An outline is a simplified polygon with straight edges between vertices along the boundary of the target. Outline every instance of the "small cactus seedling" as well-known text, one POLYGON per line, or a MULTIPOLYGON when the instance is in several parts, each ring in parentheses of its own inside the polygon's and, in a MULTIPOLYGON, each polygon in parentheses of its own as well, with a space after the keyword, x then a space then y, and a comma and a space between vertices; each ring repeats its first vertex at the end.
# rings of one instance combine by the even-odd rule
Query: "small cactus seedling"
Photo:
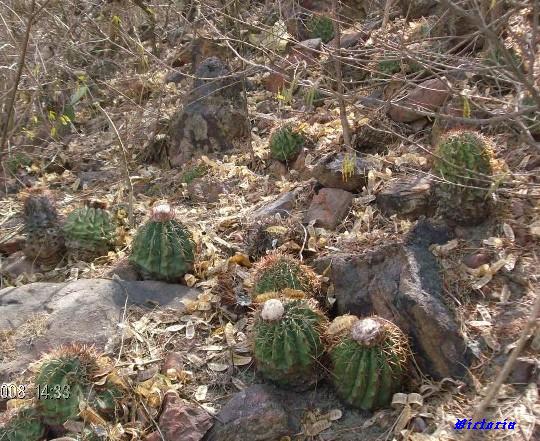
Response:
POLYGON ((399 390, 409 352, 407 338, 397 326, 386 320, 376 317, 357 319, 352 316, 345 316, 345 318, 337 317, 328 328, 329 339, 332 343, 330 351, 330 355, 332 362, 332 376, 337 392, 344 401, 353 406, 366 410, 372 410, 388 405, 394 393, 399 390))
POLYGON ((270 292, 279 292, 287 288, 295 290, 299 290, 312 295, 317 293, 320 287, 320 283, 315 273, 312 269, 290 256, 278 253, 273 253, 262 258, 254 269, 255 278, 253 289, 253 297, 262 294, 270 292))
POLYGON ((435 171, 442 181, 436 186, 436 193, 439 212, 446 217, 460 224, 473 225, 482 222, 487 216, 490 210, 490 202, 487 197, 491 183, 492 169, 490 161, 491 157, 487 142, 480 134, 473 131, 462 131, 456 130, 448 133, 440 140, 436 152, 436 158, 434 166, 435 171))
POLYGON ((44 438, 43 437, 46 429, 39 416, 35 408, 31 407, 24 407, 13 412, 13 415, 8 415, 6 424, 0 427, 0 441, 38 441, 44 438))
POLYGON ((270 152, 272 158, 284 162, 291 162, 297 157, 306 142, 305 137, 300 132, 295 131, 291 126, 287 125, 280 128, 273 133, 270 139, 270 152))
POLYGON ((332 19, 328 17, 315 15, 309 21, 307 26, 310 33, 310 38, 320 38, 324 43, 328 43, 330 41, 334 38, 334 28, 332 19))
POLYGON ((317 361, 324 351, 321 335, 325 322, 324 316, 305 301, 297 300, 283 302, 278 299, 271 299, 265 302, 254 324, 254 355, 258 369, 263 376, 281 385, 298 387, 309 385, 316 381, 317 361))
POLYGON ((176 281, 193 269, 195 245, 190 232, 183 224, 174 219, 175 215, 171 206, 167 204, 162 204, 153 208, 151 219, 138 231, 134 240, 130 260, 149 278, 168 281, 176 281))
POLYGON ((68 420, 76 418, 79 413, 79 403, 88 397, 93 378, 100 368, 99 356, 93 349, 86 346, 76 345, 68 345, 59 348, 46 355, 41 361, 35 380, 36 387, 38 392, 38 401, 37 408, 47 424, 54 425, 60 425, 68 420))
POLYGON ((64 239, 61 228, 59 217, 51 196, 48 192, 37 189, 32 189, 29 193, 24 202, 23 214, 24 218, 24 227, 26 235, 26 241, 24 251, 25 256, 30 260, 46 264, 53 264, 57 262, 61 259, 64 249, 64 239))
POLYGON ((113 242, 116 229, 116 225, 110 214, 104 207, 98 203, 94 203, 87 206, 75 209, 68 216, 64 228, 67 246, 82 258, 89 259, 107 254, 113 242))

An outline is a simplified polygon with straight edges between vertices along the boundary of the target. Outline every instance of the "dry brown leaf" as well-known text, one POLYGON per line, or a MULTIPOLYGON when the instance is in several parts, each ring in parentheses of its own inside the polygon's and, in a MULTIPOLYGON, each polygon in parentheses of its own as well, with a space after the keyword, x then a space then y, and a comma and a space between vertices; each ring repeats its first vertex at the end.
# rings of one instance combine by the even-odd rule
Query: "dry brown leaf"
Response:
POLYGON ((231 263, 235 263, 239 265, 247 268, 251 268, 252 266, 248 256, 247 255, 243 253, 238 252, 228 260, 231 263))
POLYGON ((304 428, 304 434, 308 436, 315 436, 331 427, 332 423, 329 420, 325 419, 321 419, 311 424, 306 424, 304 428))
POLYGON ((208 368, 213 371, 218 372, 222 372, 228 369, 230 367, 226 364, 222 363, 218 363, 210 362, 212 363, 208 363, 208 368))

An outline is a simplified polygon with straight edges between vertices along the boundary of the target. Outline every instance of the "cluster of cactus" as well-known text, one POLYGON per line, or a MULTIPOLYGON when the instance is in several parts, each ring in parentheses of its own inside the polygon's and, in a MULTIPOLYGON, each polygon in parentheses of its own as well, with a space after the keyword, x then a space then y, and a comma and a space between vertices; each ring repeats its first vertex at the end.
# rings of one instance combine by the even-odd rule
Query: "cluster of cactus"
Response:
POLYGON ((24 407, 11 412, 6 418, 6 422, 0 428, 0 440, 5 441, 38 441, 42 439, 45 433, 46 429, 45 425, 43 424, 40 416, 33 407, 24 407))
POLYGON ((110 214, 101 203, 93 202, 83 207, 77 208, 70 213, 67 218, 64 227, 64 231, 67 247, 78 254, 82 258, 87 258, 89 259, 107 254, 113 243, 116 230, 116 225, 110 214))
POLYGON ((316 15, 312 16, 307 25, 308 30, 311 38, 320 38, 324 43, 328 43, 330 41, 334 38, 334 27, 332 19, 325 16, 316 15))
POLYGON ((442 137, 437 146, 434 167, 436 174, 440 177, 440 181, 436 188, 437 202, 440 214, 460 224, 473 225, 482 222, 487 216, 491 208, 487 193, 491 184, 492 171, 490 150, 486 141, 483 136, 476 132, 470 131, 455 130, 448 133, 442 137))
POLYGON ((306 142, 306 140, 302 133, 293 129, 290 125, 285 125, 274 132, 270 139, 270 151, 272 158, 284 162, 289 162, 294 160, 298 155, 306 142))
POLYGON ((332 365, 330 370, 338 395, 346 402, 353 406, 368 410, 376 409, 389 404, 393 394, 399 390, 410 352, 407 338, 395 324, 376 316, 362 319, 352 315, 338 316, 330 325, 312 296, 319 291, 315 281, 316 275, 310 269, 293 258, 276 252, 266 257, 254 267, 255 278, 252 293, 252 300, 255 307, 254 322, 252 332, 253 352, 257 367, 262 376, 280 385, 297 388, 309 386, 318 380, 321 371, 318 367, 324 359, 323 354, 327 351, 332 365))
POLYGON ((389 405, 394 393, 398 391, 401 385, 406 362, 409 354, 407 339, 400 329, 392 323, 379 317, 372 317, 360 319, 354 316, 340 316, 328 327, 328 335, 331 342, 329 351, 332 363, 332 378, 337 391, 341 398, 350 405, 366 410, 371 410, 389 405))
POLYGON ((139 229, 134 239, 130 261, 139 268, 146 277, 167 281, 177 281, 193 268, 195 246, 190 232, 183 224, 176 220, 174 211, 170 205, 162 204, 154 207, 152 211, 151 219, 139 229))
POLYGON ((254 356, 259 370, 264 377, 281 385, 298 387, 308 385, 316 380, 317 363, 324 351, 324 345, 321 337, 326 319, 316 308, 305 301, 299 300, 282 301, 278 299, 270 299, 265 302, 254 324, 254 356))
MULTIPOLYGON (((58 348, 47 354, 39 361, 37 371, 33 380, 36 393, 36 399, 31 401, 31 405, 19 409, 4 424, 0 424, 0 440, 13 441, 38 441, 43 439, 48 426, 59 426, 70 420, 74 420, 78 418, 82 403, 86 402, 94 409, 104 415, 112 413, 123 396, 123 391, 120 387, 113 384, 107 379, 104 384, 94 384, 96 374, 109 371, 110 367, 107 359, 101 356, 91 347, 74 344, 69 344, 58 348)), ((92 439, 87 437, 83 439, 92 439)))
POLYGON ((295 290, 299 290, 310 294, 314 294, 318 291, 320 283, 316 275, 312 269, 290 256, 276 252, 268 255, 261 259, 255 268, 255 278, 253 288, 253 297, 270 292, 278 292, 288 288, 295 290))
POLYGON ((30 191, 24 202, 23 212, 26 241, 24 251, 27 258, 38 263, 49 264, 57 263, 61 259, 64 249, 64 239, 58 214, 51 195, 45 191, 36 189, 30 191))

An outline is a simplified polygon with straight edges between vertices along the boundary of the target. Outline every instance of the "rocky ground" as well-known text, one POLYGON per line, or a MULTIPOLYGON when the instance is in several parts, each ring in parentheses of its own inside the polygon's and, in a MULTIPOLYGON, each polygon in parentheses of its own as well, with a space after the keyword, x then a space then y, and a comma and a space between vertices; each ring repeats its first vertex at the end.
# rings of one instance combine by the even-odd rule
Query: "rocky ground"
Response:
MULTIPOLYGON (((247 441, 395 439, 428 440, 460 438, 452 426, 458 418, 469 418, 515 347, 528 318, 538 290, 538 246, 540 238, 538 151, 506 127, 480 127, 492 143, 497 165, 493 213, 478 226, 459 226, 440 216, 433 191, 432 152, 444 122, 424 116, 414 105, 430 112, 462 112, 461 84, 469 78, 467 67, 426 74, 411 82, 411 73, 379 77, 355 67, 355 50, 370 48, 374 62, 380 42, 424 24, 426 12, 407 23, 396 14, 385 33, 358 18, 354 26, 345 30, 340 42, 349 58, 342 73, 352 101, 346 111, 353 130, 354 156, 344 149, 338 102, 324 83, 317 103, 306 101, 303 87, 287 96, 295 68, 316 84, 331 63, 325 42, 312 38, 280 48, 281 41, 256 35, 249 40, 261 50, 246 51, 251 64, 245 64, 206 30, 203 37, 186 26, 178 37, 165 22, 158 56, 147 46, 144 73, 140 70, 141 56, 112 54, 85 67, 89 90, 77 107, 77 117, 71 127, 52 137, 50 119, 13 135, 11 158, 24 154, 2 181, 0 217, 1 288, 0 293, 0 381, 31 385, 34 363, 44 352, 68 342, 94 344, 114 361, 116 372, 129 383, 130 393, 115 421, 77 421, 68 430, 78 434, 85 423, 111 439, 247 441), (345 313, 382 316, 396 323, 408 336, 415 356, 403 390, 410 399, 373 413, 352 409, 339 401, 328 378, 309 391, 282 390, 264 380, 255 369, 250 341, 251 293, 255 263, 273 249, 297 257, 316 271, 322 286, 322 306, 330 318, 345 313), (62 217, 87 199, 106 201, 118 225, 114 247, 105 255, 88 261, 68 251, 57 265, 40 265, 24 255, 23 194, 26 187, 49 188, 62 217), (196 259, 194 269, 177 284, 146 280, 128 263, 134 233, 147 219, 151 206, 167 200, 195 237, 196 259), (309 140, 292 164, 271 158, 268 145, 271 133, 285 122, 296 124, 309 140), (397 89, 402 95, 397 105, 373 106, 369 103, 394 96, 397 89), (281 52, 280 61, 263 55, 265 49, 281 52), (245 91, 236 74, 247 68, 245 91), (273 65, 274 73, 264 73, 259 66, 273 65)), ((495 419, 517 421, 518 431, 487 436, 529 440, 537 438, 540 333, 536 326, 488 411, 495 419)), ((75 64, 67 50, 43 61, 49 66, 75 64)), ((493 107, 496 100, 484 89, 472 98, 493 107)), ((66 429, 50 429, 47 440, 66 435, 66 429)), ((262 20, 265 11, 259 3, 249 14, 262 20)), ((16 400, 1 400, 0 411, 17 406, 16 400)), ((487 118, 486 109, 473 107, 473 118, 487 118)), ((424 44, 424 39, 408 35, 410 44, 424 44)), ((471 63, 481 56, 470 54, 471 63)))

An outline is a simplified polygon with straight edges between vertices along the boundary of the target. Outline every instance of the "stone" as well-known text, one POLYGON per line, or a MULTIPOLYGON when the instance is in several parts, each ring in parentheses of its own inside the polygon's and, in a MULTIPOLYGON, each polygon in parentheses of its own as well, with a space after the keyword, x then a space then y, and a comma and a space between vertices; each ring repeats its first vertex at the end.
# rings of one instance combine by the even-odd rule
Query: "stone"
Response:
POLYGON ((422 111, 436 112, 450 96, 451 92, 449 86, 443 76, 443 79, 433 79, 427 80, 421 83, 408 93, 405 97, 392 101, 389 112, 390 118, 397 122, 405 122, 409 123, 417 120, 423 118, 423 115, 414 110, 416 108, 422 111))
POLYGON ((294 207, 295 202, 298 195, 298 190, 294 190, 285 193, 281 195, 273 201, 265 204, 253 212, 252 216, 250 217, 254 220, 265 218, 271 216, 273 216, 278 213, 284 218, 289 217, 291 211, 294 207))
POLYGON ((304 217, 304 223, 308 224, 314 221, 314 225, 320 227, 330 230, 334 230, 338 225, 347 215, 352 204, 353 194, 344 190, 333 188, 323 188, 313 198, 309 208, 304 217))
POLYGON ((165 395, 162 412, 159 418, 159 428, 165 440, 170 441, 200 441, 212 426, 212 418, 205 410, 198 406, 190 404, 189 402, 180 398, 176 392, 167 392, 165 395))
POLYGON ((15 234, 8 237, 4 239, 0 242, 0 253, 3 254, 10 255, 14 253, 23 249, 25 244, 25 237, 19 234, 15 234))
POLYGON ((124 258, 115 263, 111 269, 106 273, 106 276, 111 278, 114 276, 116 276, 123 280, 128 281, 136 281, 141 279, 137 270, 129 261, 127 258, 124 258))
POLYGON ((275 393, 275 389, 271 386, 265 385, 253 385, 237 394, 222 408, 216 418, 216 422, 205 441, 244 441, 248 440, 259 441, 275 441, 286 435, 292 434, 288 424, 288 414, 275 393))
POLYGON ((168 352, 162 365, 161 370, 162 375, 166 375, 169 369, 175 369, 178 373, 183 370, 184 360, 184 356, 179 352, 168 352))
POLYGON ((439 0, 399 0, 399 5, 401 8, 402 14, 410 20, 417 19, 424 16, 428 16, 433 14, 437 8, 439 4, 439 0))
POLYGON ((540 366, 539 361, 533 358, 523 357, 518 357, 515 362, 509 375, 505 382, 505 383, 510 384, 527 384, 531 382, 538 382, 540 378, 538 374, 540 374, 540 366))
MULTIPOLYGON (((234 394, 225 404, 216 416, 214 426, 207 434, 204 441, 278 441, 302 432, 306 419, 306 409, 319 409, 323 414, 333 409, 339 409, 343 412, 341 418, 332 422, 332 434, 338 434, 338 439, 331 435, 328 437, 326 432, 321 433, 320 439, 333 439, 341 441, 358 441, 358 428, 371 417, 367 413, 343 405, 336 396, 333 386, 321 381, 314 390, 299 392, 278 388, 268 384, 256 384, 234 394)), ((362 434, 366 435, 366 439, 375 439, 382 434, 386 428, 381 428, 376 424, 362 430, 362 434)))
POLYGON ((228 192, 226 187, 222 181, 210 176, 205 176, 198 179, 195 179, 187 185, 187 191, 189 199, 198 203, 215 203, 219 201, 220 194, 223 194, 228 192))
POLYGON ((385 245, 362 254, 334 254, 317 259, 313 265, 320 273, 330 266, 326 275, 334 286, 334 293, 338 315, 348 313, 364 316, 375 314, 392 321, 409 336, 416 361, 423 372, 437 379, 448 377, 464 377, 467 373, 467 367, 470 363, 471 353, 451 313, 444 303, 442 294, 443 290, 438 263, 428 248, 431 243, 443 244, 449 240, 448 230, 444 227, 438 227, 426 222, 418 222, 405 242, 385 245))
POLYGON ((136 305, 157 304, 177 309, 180 315, 186 309, 181 299, 195 299, 200 291, 182 285, 151 281, 129 281, 98 279, 81 279, 73 282, 57 283, 33 283, 14 288, 5 288, 0 291, 0 330, 13 335, 10 339, 14 352, 0 351, 0 382, 21 372, 29 363, 37 358, 44 352, 65 343, 73 342, 95 344, 99 349, 103 349, 107 343, 120 337, 119 325, 122 321, 125 306, 136 305), (38 333, 32 330, 33 326, 37 327, 38 333))
POLYGON ((395 179, 387 182, 379 193, 376 198, 377 205, 380 210, 385 216, 389 217, 394 214, 412 218, 416 218, 422 215, 429 215, 433 206, 430 202, 431 190, 431 179, 420 176, 407 176, 407 177, 395 179))
POLYGON ((463 263, 468 267, 474 269, 478 268, 483 265, 491 262, 491 256, 487 253, 476 253, 474 254, 469 254, 463 259, 463 263))
POLYGON ((17 252, 12 254, 3 261, 0 267, 0 274, 8 275, 11 279, 15 280, 21 275, 26 273, 29 276, 39 271, 40 267, 27 258, 21 250, 17 252))
POLYGON ((353 175, 344 180, 342 172, 345 153, 338 153, 336 154, 329 154, 320 159, 316 164, 313 170, 312 175, 319 183, 325 187, 342 189, 350 192, 361 191, 363 187, 367 185, 368 175, 369 171, 375 169, 375 164, 366 159, 355 157, 355 170, 353 175))
MULTIPOLYGON (((244 112, 244 103, 241 87, 231 75, 229 68, 219 58, 211 57, 203 61, 198 67, 195 73, 194 87, 185 99, 183 108, 173 117, 167 133, 169 145, 167 153, 169 162, 172 167, 179 167, 191 159, 205 154, 220 153, 230 150, 233 146, 232 141, 246 137, 249 132, 248 121, 244 112)), ((155 157, 152 151, 147 157, 155 157)))

